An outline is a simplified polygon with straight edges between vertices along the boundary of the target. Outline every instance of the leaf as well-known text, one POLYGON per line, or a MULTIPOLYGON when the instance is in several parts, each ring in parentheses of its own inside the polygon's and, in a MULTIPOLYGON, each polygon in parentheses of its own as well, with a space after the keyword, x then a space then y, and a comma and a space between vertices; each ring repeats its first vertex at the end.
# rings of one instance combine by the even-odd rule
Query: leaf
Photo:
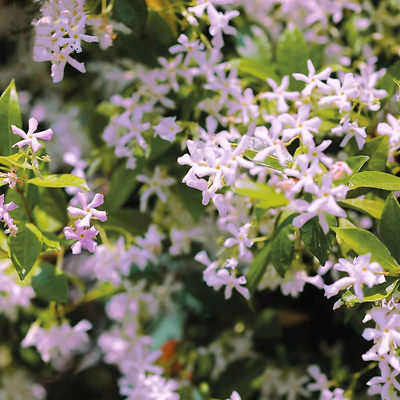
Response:
POLYGON ((115 0, 113 8, 113 15, 115 19, 121 22, 131 29, 137 33, 142 33, 146 24, 147 16, 147 6, 145 0, 115 0))
POLYGON ((332 228, 333 231, 354 251, 359 255, 363 255, 371 253, 371 260, 376 261, 381 265, 384 270, 392 272, 393 271, 399 271, 399 267, 384 244, 372 233, 364 229, 353 227, 347 227, 341 228, 332 228))
POLYGON ((31 224, 27 224, 25 225, 19 226, 19 230, 16 236, 10 236, 8 241, 11 260, 19 276, 20 280, 24 280, 32 268, 40 254, 41 248, 41 242, 34 230, 31 229, 31 224))
POLYGON ((324 233, 318 221, 318 217, 314 217, 304 225, 300 228, 301 238, 308 251, 319 260, 322 265, 324 265, 328 259, 331 252, 335 237, 330 231, 327 235, 324 233))
POLYGON ((12 150, 11 146, 18 141, 18 137, 11 132, 11 125, 15 125, 18 127, 22 127, 21 113, 14 81, 12 81, 0 97, 0 156, 7 156, 16 151, 12 150))
POLYGON ((272 240, 271 245, 271 261, 275 269, 280 276, 284 277, 286 272, 290 267, 292 261, 294 249, 294 241, 292 236, 295 230, 294 226, 292 225, 292 221, 293 217, 291 216, 282 223, 278 228, 277 233, 272 240))
POLYGON ((356 174, 351 177, 349 184, 349 188, 352 190, 360 187, 364 187, 380 189, 392 191, 400 190, 400 178, 396 176, 387 173, 376 171, 364 171, 356 174))
POLYGON ((89 189, 85 180, 77 176, 69 174, 53 174, 51 175, 46 175, 42 177, 36 177, 28 180, 27 183, 42 187, 55 188, 60 188, 73 186, 78 187, 86 191, 90 190, 89 189))
POLYGON ((139 210, 127 208, 123 208, 125 209, 115 210, 109 213, 107 220, 103 225, 104 229, 108 228, 112 230, 115 226, 118 229, 122 228, 134 236, 143 235, 147 230, 151 222, 150 214, 145 213, 141 213, 139 210))
POLYGON ((271 78, 276 79, 276 74, 271 64, 254 59, 250 58, 238 58, 240 59, 235 59, 231 61, 233 67, 238 69, 239 73, 252 76, 253 77, 263 81, 266 81, 267 78, 271 78))
POLYGON ((124 205, 124 204, 135 189, 138 183, 136 178, 140 171, 144 163, 144 159, 139 159, 137 162, 137 167, 133 170, 129 170, 125 168, 125 165, 121 165, 113 174, 111 178, 108 190, 105 199, 104 208, 109 212, 119 208, 124 205))
POLYGON ((264 246, 258 253, 253 260, 249 268, 247 276, 247 286, 250 292, 252 297, 256 290, 258 285, 264 274, 268 265, 269 257, 270 257, 271 243, 269 240, 264 246))
POLYGON ((364 285, 363 290, 364 297, 361 302, 354 293, 353 289, 348 290, 342 295, 341 299, 346 303, 355 303, 374 302, 385 298, 393 294, 398 288, 400 283, 400 278, 386 277, 386 282, 374 286, 370 288, 364 285))
POLYGON ((262 162, 258 161, 255 161, 254 158, 256 156, 257 152, 253 150, 246 150, 244 154, 245 157, 249 160, 253 162, 258 165, 274 169, 280 171, 284 171, 285 167, 281 165, 279 161, 276 157, 268 155, 262 162))
POLYGON ((22 154, 18 153, 7 156, 0 156, 0 164, 5 165, 8 167, 19 167, 28 169, 32 169, 32 166, 27 163, 23 162, 19 162, 22 156, 22 154))
POLYGON ((352 172, 352 173, 337 181, 338 184, 348 184, 352 176, 358 172, 362 167, 369 159, 371 157, 365 156, 354 156, 346 160, 347 165, 351 168, 352 172))
POLYGON ((384 206, 380 223, 379 230, 380 236, 383 242, 387 247, 395 259, 400 263, 400 236, 399 232, 400 220, 400 206, 398 202, 393 193, 390 193, 387 198, 384 206))
POLYGON ((153 348, 159 348, 167 341, 173 339, 180 340, 183 338, 184 318, 183 312, 179 309, 177 309, 167 314, 166 314, 155 320, 155 324, 150 329, 153 340, 153 348))
POLYGON ((39 229, 44 232, 55 232, 67 225, 68 221, 67 208, 67 204, 64 192, 60 189, 50 188, 41 188, 41 196, 39 202, 33 210, 33 218, 39 229))
POLYGON ((373 217, 373 218, 380 219, 384 206, 384 202, 380 200, 359 199, 357 198, 355 199, 346 199, 339 202, 339 205, 346 208, 346 207, 358 211, 366 213, 373 217))
POLYGON ((41 243, 45 245, 48 249, 52 250, 59 251, 61 250, 60 243, 56 236, 55 237, 48 233, 46 234, 42 233, 34 224, 28 223, 25 225, 37 236, 41 243))
MULTIPOLYGON (((297 28, 291 29, 287 28, 284 32, 278 43, 276 51, 277 71, 279 71, 280 76, 289 75, 290 77, 292 73, 307 73, 307 68, 306 64, 310 54, 310 48, 300 29, 296 27, 297 28)), ((294 90, 300 90, 305 84, 295 80, 291 77, 291 83, 290 88, 294 90)))
POLYGON ((366 165, 366 169, 374 171, 383 171, 386 169, 388 150, 388 142, 389 136, 380 136, 367 141, 362 149, 362 153, 370 157, 370 159, 366 165))
POLYGON ((55 266, 46 262, 41 262, 40 265, 41 270, 39 274, 32 277, 32 286, 37 296, 49 301, 54 301, 58 303, 66 303, 68 299, 68 280, 65 274, 56 274, 55 266))
POLYGON ((175 16, 172 10, 174 9, 173 5, 173 1, 169 0, 146 0, 147 5, 149 9, 158 12, 169 25, 175 36, 178 34, 177 25, 175 16))
POLYGON ((259 182, 255 182, 247 181, 242 184, 240 188, 236 188, 235 191, 239 195, 248 197, 252 200, 260 200, 263 201, 256 206, 262 208, 266 208, 283 206, 289 203, 286 197, 282 194, 277 192, 271 187, 265 184, 259 182))
POLYGON ((202 195, 201 191, 194 189, 182 184, 178 184, 176 187, 184 206, 193 218, 194 222, 198 223, 200 218, 205 212, 205 208, 202 204, 202 195))

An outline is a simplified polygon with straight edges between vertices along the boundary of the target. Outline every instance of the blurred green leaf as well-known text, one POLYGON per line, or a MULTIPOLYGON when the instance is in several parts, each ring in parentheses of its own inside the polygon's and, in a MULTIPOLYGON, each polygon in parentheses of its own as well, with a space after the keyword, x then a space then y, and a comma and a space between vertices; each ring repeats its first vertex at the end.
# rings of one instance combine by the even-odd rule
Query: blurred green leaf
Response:
POLYGON ((394 258, 400 263, 400 237, 399 233, 400 219, 400 205, 392 192, 387 197, 383 210, 379 226, 379 233, 382 240, 389 250, 394 258))
POLYGON ((89 189, 85 180, 77 176, 69 174, 54 174, 50 175, 46 175, 42 177, 36 177, 28 180, 27 183, 42 187, 55 188, 60 188, 73 186, 74 187, 78 187, 86 191, 90 190, 89 189))
POLYGON ((67 277, 63 274, 56 274, 55 266, 46 262, 40 262, 39 266, 40 268, 40 273, 32 277, 32 286, 37 296, 45 299, 49 301, 54 301, 58 303, 66 303, 68 299, 68 281, 67 277))

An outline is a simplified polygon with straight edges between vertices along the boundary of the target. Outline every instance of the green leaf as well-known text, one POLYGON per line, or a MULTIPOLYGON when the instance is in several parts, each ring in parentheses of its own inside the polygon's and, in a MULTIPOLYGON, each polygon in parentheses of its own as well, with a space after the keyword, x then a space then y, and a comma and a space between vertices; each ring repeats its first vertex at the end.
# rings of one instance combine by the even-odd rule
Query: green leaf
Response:
POLYGON ((115 0, 113 8, 113 15, 115 19, 121 22, 131 29, 137 33, 142 33, 146 24, 147 16, 147 8, 145 0, 115 0))
POLYGON ((32 277, 32 286, 37 296, 49 301, 54 301, 58 303, 66 303, 68 299, 68 281, 67 277, 63 274, 56 274, 55 266, 51 264, 45 262, 41 262, 40 265, 41 270, 39 274, 32 277))
POLYGON ((10 236, 8 241, 10 256, 12 262, 19 276, 20 280, 24 280, 32 268, 40 254, 41 246, 40 238, 36 235, 36 230, 32 230, 32 224, 27 224, 25 225, 19 226, 19 230, 16 236, 10 236))
POLYGON ((366 169, 374 171, 383 171, 386 169, 388 150, 388 141, 389 137, 384 135, 376 137, 370 140, 367 140, 362 150, 362 154, 364 154, 370 157, 370 159, 366 165, 366 169))
POLYGON ((64 192, 60 189, 51 188, 42 188, 39 203, 33 208, 33 217, 35 222, 41 231, 46 232, 55 232, 67 225, 68 221, 67 208, 67 204, 64 192))
POLYGON ((238 188, 235 190, 237 194, 248 197, 252 200, 261 200, 262 202, 256 205, 258 206, 256 207, 265 209, 273 207, 277 207, 286 205, 289 203, 286 197, 282 194, 275 191, 272 187, 262 183, 258 182, 253 182, 249 181, 242 184, 242 187, 238 188))
POLYGON ((384 270, 392 272, 393 271, 399 271, 399 267, 384 244, 372 233, 364 229, 353 227, 347 227, 341 228, 331 228, 338 236, 341 239, 354 251, 359 255, 371 253, 371 261, 378 261, 384 270))
POLYGON ((256 157, 257 151, 251 150, 246 150, 244 154, 245 157, 256 164, 262 166, 274 169, 280 171, 284 171, 285 167, 281 165, 279 161, 276 157, 268 155, 262 162, 258 161, 254 160, 255 155, 256 157))
POLYGON ((204 214, 205 208, 202 204, 202 193, 198 190, 194 189, 182 184, 178 184, 176 187, 184 206, 190 214, 195 222, 199 222, 200 217, 204 214))
POLYGON ((363 290, 364 297, 361 302, 354 293, 353 289, 348 290, 343 294, 341 298, 343 302, 348 303, 356 303, 373 302, 381 300, 393 294, 398 288, 400 283, 400 278, 386 277, 386 282, 374 286, 370 288, 364 285, 363 290))
MULTIPOLYGON (((276 51, 277 70, 281 76, 287 75, 291 76, 292 73, 307 73, 307 61, 310 55, 310 47, 303 35, 300 29, 296 27, 297 28, 291 29, 287 28, 284 32, 278 43, 276 51)), ((291 83, 290 88, 296 90, 301 89, 304 85, 304 83, 296 81, 291 77, 291 83)))
POLYGON ((16 151, 12 150, 11 146, 18 141, 18 137, 11 132, 11 125, 14 125, 18 127, 22 127, 21 113, 14 81, 12 81, 0 97, 0 156, 7 156, 16 151))
POLYGON ((346 199, 339 202, 339 206, 345 207, 368 214, 374 218, 380 219, 384 206, 384 202, 381 200, 377 200, 361 199, 355 198, 357 199, 346 199))
POLYGON ((349 188, 352 190, 361 187, 373 188, 386 190, 393 191, 400 190, 400 178, 396 176, 387 173, 376 171, 364 171, 356 174, 351 177, 349 184, 349 188))
POLYGON ((400 206, 398 202, 393 193, 390 193, 387 198, 384 206, 380 223, 379 230, 380 236, 383 242, 387 247, 395 259, 400 263, 400 235, 399 231, 400 221, 400 206))
POLYGON ((121 165, 113 174, 111 178, 109 187, 105 199, 104 208, 109 212, 120 208, 127 201, 129 197, 135 189, 138 182, 136 178, 140 171, 144 163, 144 159, 139 159, 137 162, 137 167, 133 170, 129 170, 125 168, 125 165, 121 165))
POLYGON ((284 277, 286 272, 290 267, 292 261, 294 249, 294 243, 293 236, 295 229, 292 223, 292 218, 290 218, 290 222, 286 220, 286 221, 282 223, 283 227, 278 228, 278 231, 276 235, 272 240, 271 245, 271 261, 275 269, 281 277, 284 277))
POLYGON ((169 313, 162 315, 160 318, 156 319, 154 325, 150 329, 153 340, 153 348, 159 348, 167 341, 172 339, 181 340, 183 337, 184 321, 184 317, 183 313, 179 308, 169 313))
POLYGON ((352 173, 337 181, 338 184, 348 184, 352 176, 358 172, 359 172, 363 165, 368 161, 370 157, 366 156, 354 156, 346 160, 347 165, 351 168, 352 172, 352 173))
POLYGON ((78 187, 84 190, 88 191, 89 189, 85 180, 77 176, 69 174, 53 174, 51 175, 46 175, 42 177, 36 177, 28 180, 27 183, 42 187, 55 188, 60 188, 73 186, 78 187))
POLYGON ((258 285, 264 274, 268 265, 270 254, 271 246, 271 242, 269 241, 265 243, 263 248, 258 253, 253 260, 249 268, 247 276, 247 286, 250 292, 252 297, 256 290, 258 285))
POLYGON ((264 81, 268 78, 276 79, 276 74, 273 68, 271 63, 263 62, 255 59, 249 58, 238 58, 240 59, 235 59, 231 61, 233 66, 238 69, 239 73, 251 76, 260 80, 264 81))
POLYGON ((141 213, 139 210, 127 208, 123 208, 125 209, 115 210, 109 213, 107 220, 103 225, 104 229, 108 229, 112 230, 117 229, 122 229, 134 236, 143 235, 147 230, 151 222, 151 218, 149 214, 145 213, 141 213))
POLYGON ((324 233, 318 221, 318 217, 314 217, 304 225, 300 228, 301 238, 308 251, 319 260, 322 265, 324 265, 328 259, 331 252, 335 237, 330 231, 327 235, 324 233))
POLYGON ((28 223, 25 225, 35 234, 42 244, 44 244, 47 248, 51 250, 59 251, 61 250, 60 243, 56 236, 52 235, 49 233, 42 233, 34 224, 28 223))
POLYGON ((27 163, 23 162, 21 162, 22 154, 18 153, 7 156, 0 156, 0 164, 4 165, 8 167, 19 167, 28 169, 32 169, 32 166, 27 163))

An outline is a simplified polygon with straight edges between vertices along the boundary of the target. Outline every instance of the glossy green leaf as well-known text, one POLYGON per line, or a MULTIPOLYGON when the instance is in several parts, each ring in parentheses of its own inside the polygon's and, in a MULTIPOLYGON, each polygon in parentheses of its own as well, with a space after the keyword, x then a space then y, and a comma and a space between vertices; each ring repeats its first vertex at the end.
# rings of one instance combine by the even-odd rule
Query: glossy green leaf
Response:
POLYGON ((320 225, 317 217, 314 217, 304 225, 300 228, 301 238, 308 251, 319 260, 322 265, 324 265, 328 259, 331 252, 335 237, 330 231, 327 235, 324 233, 320 225))
POLYGON ((292 261, 294 249, 294 242, 293 237, 295 229, 291 222, 292 220, 291 218, 290 223, 285 222, 283 226, 278 229, 277 233, 271 242, 271 261, 275 269, 281 277, 284 277, 286 272, 290 267, 292 261))
POLYGON ((354 251, 359 255, 371 253, 371 260, 379 262, 383 269, 387 271, 399 271, 400 269, 396 262, 391 255, 389 251, 381 241, 372 233, 364 229, 353 227, 338 228, 331 228, 338 236, 341 239, 354 251))
POLYGON ((264 244, 264 246, 257 254, 250 265, 249 270, 247 276, 247 286, 250 292, 251 296, 253 295, 257 288, 257 287, 265 272, 269 262, 271 246, 271 242, 269 241, 264 244))
POLYGON ((46 175, 42 177, 36 177, 28 180, 27 182, 34 185, 42 187, 55 188, 60 188, 72 186, 74 187, 78 187, 86 191, 90 190, 89 189, 85 180, 77 176, 69 174, 53 174, 51 175, 46 175))
POLYGON ((32 277, 32 286, 37 296, 49 301, 54 301, 58 303, 66 303, 68 299, 68 281, 67 277, 63 274, 56 274, 56 270, 54 265, 45 262, 41 262, 39 266, 40 266, 40 273, 32 277))
POLYGON ((393 193, 390 193, 387 198, 384 206, 380 223, 379 228, 380 237, 383 242, 387 247, 395 259, 400 263, 400 234, 399 230, 400 222, 400 206, 398 202, 393 193))
POLYGON ((16 149, 12 150, 11 146, 18 140, 17 136, 12 134, 11 125, 15 125, 19 127, 22 127, 21 113, 14 81, 12 81, 0 97, 0 156, 7 156, 16 151, 16 149))
POLYGON ((367 140, 362 150, 361 149, 362 154, 366 155, 370 157, 370 159, 366 165, 366 170, 377 171, 385 171, 387 163, 388 147, 389 149, 388 141, 389 137, 385 135, 376 137, 370 140, 367 140))
POLYGON ((400 190, 400 178, 396 176, 387 173, 376 171, 363 171, 352 176, 349 183, 349 189, 355 189, 361 187, 373 188, 386 190, 393 191, 400 190))
POLYGON ((356 296, 353 289, 348 290, 342 295, 341 299, 346 303, 356 303, 373 302, 381 300, 393 294, 398 288, 400 283, 400 278, 386 277, 386 282, 374 286, 370 288, 364 285, 363 290, 364 297, 361 302, 356 296))
POLYGON ((339 184, 348 184, 352 176, 360 171, 360 170, 370 158, 369 156, 365 156, 361 155, 362 156, 358 156, 350 157, 350 158, 346 160, 347 165, 351 168, 352 172, 351 174, 345 176, 341 179, 336 182, 339 184))
POLYGON ((366 213, 376 219, 380 219, 384 206, 384 202, 381 200, 376 200, 362 199, 356 198, 354 199, 346 199, 339 202, 339 205, 345 208, 348 208, 365 213, 366 213))
POLYGON ((20 280, 24 280, 32 268, 40 254, 41 248, 42 247, 40 239, 36 234, 36 230, 32 230, 31 224, 24 225, 20 225, 19 230, 16 236, 10 236, 8 241, 10 256, 12 262, 19 276, 20 280))

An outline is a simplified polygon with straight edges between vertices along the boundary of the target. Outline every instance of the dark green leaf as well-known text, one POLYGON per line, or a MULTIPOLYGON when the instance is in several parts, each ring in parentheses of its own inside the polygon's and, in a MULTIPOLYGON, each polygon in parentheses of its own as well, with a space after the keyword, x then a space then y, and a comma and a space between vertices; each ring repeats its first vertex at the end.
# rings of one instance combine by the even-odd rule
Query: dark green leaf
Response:
POLYGON ((121 22, 131 29, 135 32, 139 33, 143 32, 146 23, 147 17, 147 8, 145 0, 115 0, 113 8, 113 14, 115 19, 121 22))
POLYGON ((51 264, 44 262, 40 262, 40 273, 32 278, 32 286, 37 296, 45 299, 49 301, 54 301, 58 303, 66 303, 68 299, 68 281, 67 277, 63 274, 56 274, 55 266, 51 264))
POLYGON ((328 259, 335 239, 334 235, 330 232, 327 234, 324 233, 318 221, 318 217, 314 217, 304 225, 300 229, 301 234, 301 238, 308 251, 319 260, 322 265, 324 265, 328 259))
POLYGON ((8 241, 11 260, 21 280, 24 280, 32 268, 40 254, 41 248, 41 243, 39 238, 36 234, 36 231, 32 230, 32 225, 29 224, 19 226, 19 230, 16 236, 10 236, 8 241))
POLYGON ((295 229, 290 219, 290 223, 285 223, 285 226, 279 227, 276 236, 272 239, 271 246, 271 261, 275 269, 281 277, 284 277, 286 272, 290 267, 292 261, 294 249, 294 243, 293 236, 295 229))
POLYGON ((399 231, 400 221, 400 206, 398 202, 393 193, 390 193, 387 198, 383 210, 379 227, 380 236, 383 242, 387 247, 395 259, 400 263, 400 235, 399 231))
POLYGON ((264 274, 268 265, 268 260, 270 256, 271 242, 266 242, 263 247, 258 253, 253 260, 249 268, 247 276, 247 286, 250 292, 251 296, 253 295, 256 290, 258 285, 264 274))

